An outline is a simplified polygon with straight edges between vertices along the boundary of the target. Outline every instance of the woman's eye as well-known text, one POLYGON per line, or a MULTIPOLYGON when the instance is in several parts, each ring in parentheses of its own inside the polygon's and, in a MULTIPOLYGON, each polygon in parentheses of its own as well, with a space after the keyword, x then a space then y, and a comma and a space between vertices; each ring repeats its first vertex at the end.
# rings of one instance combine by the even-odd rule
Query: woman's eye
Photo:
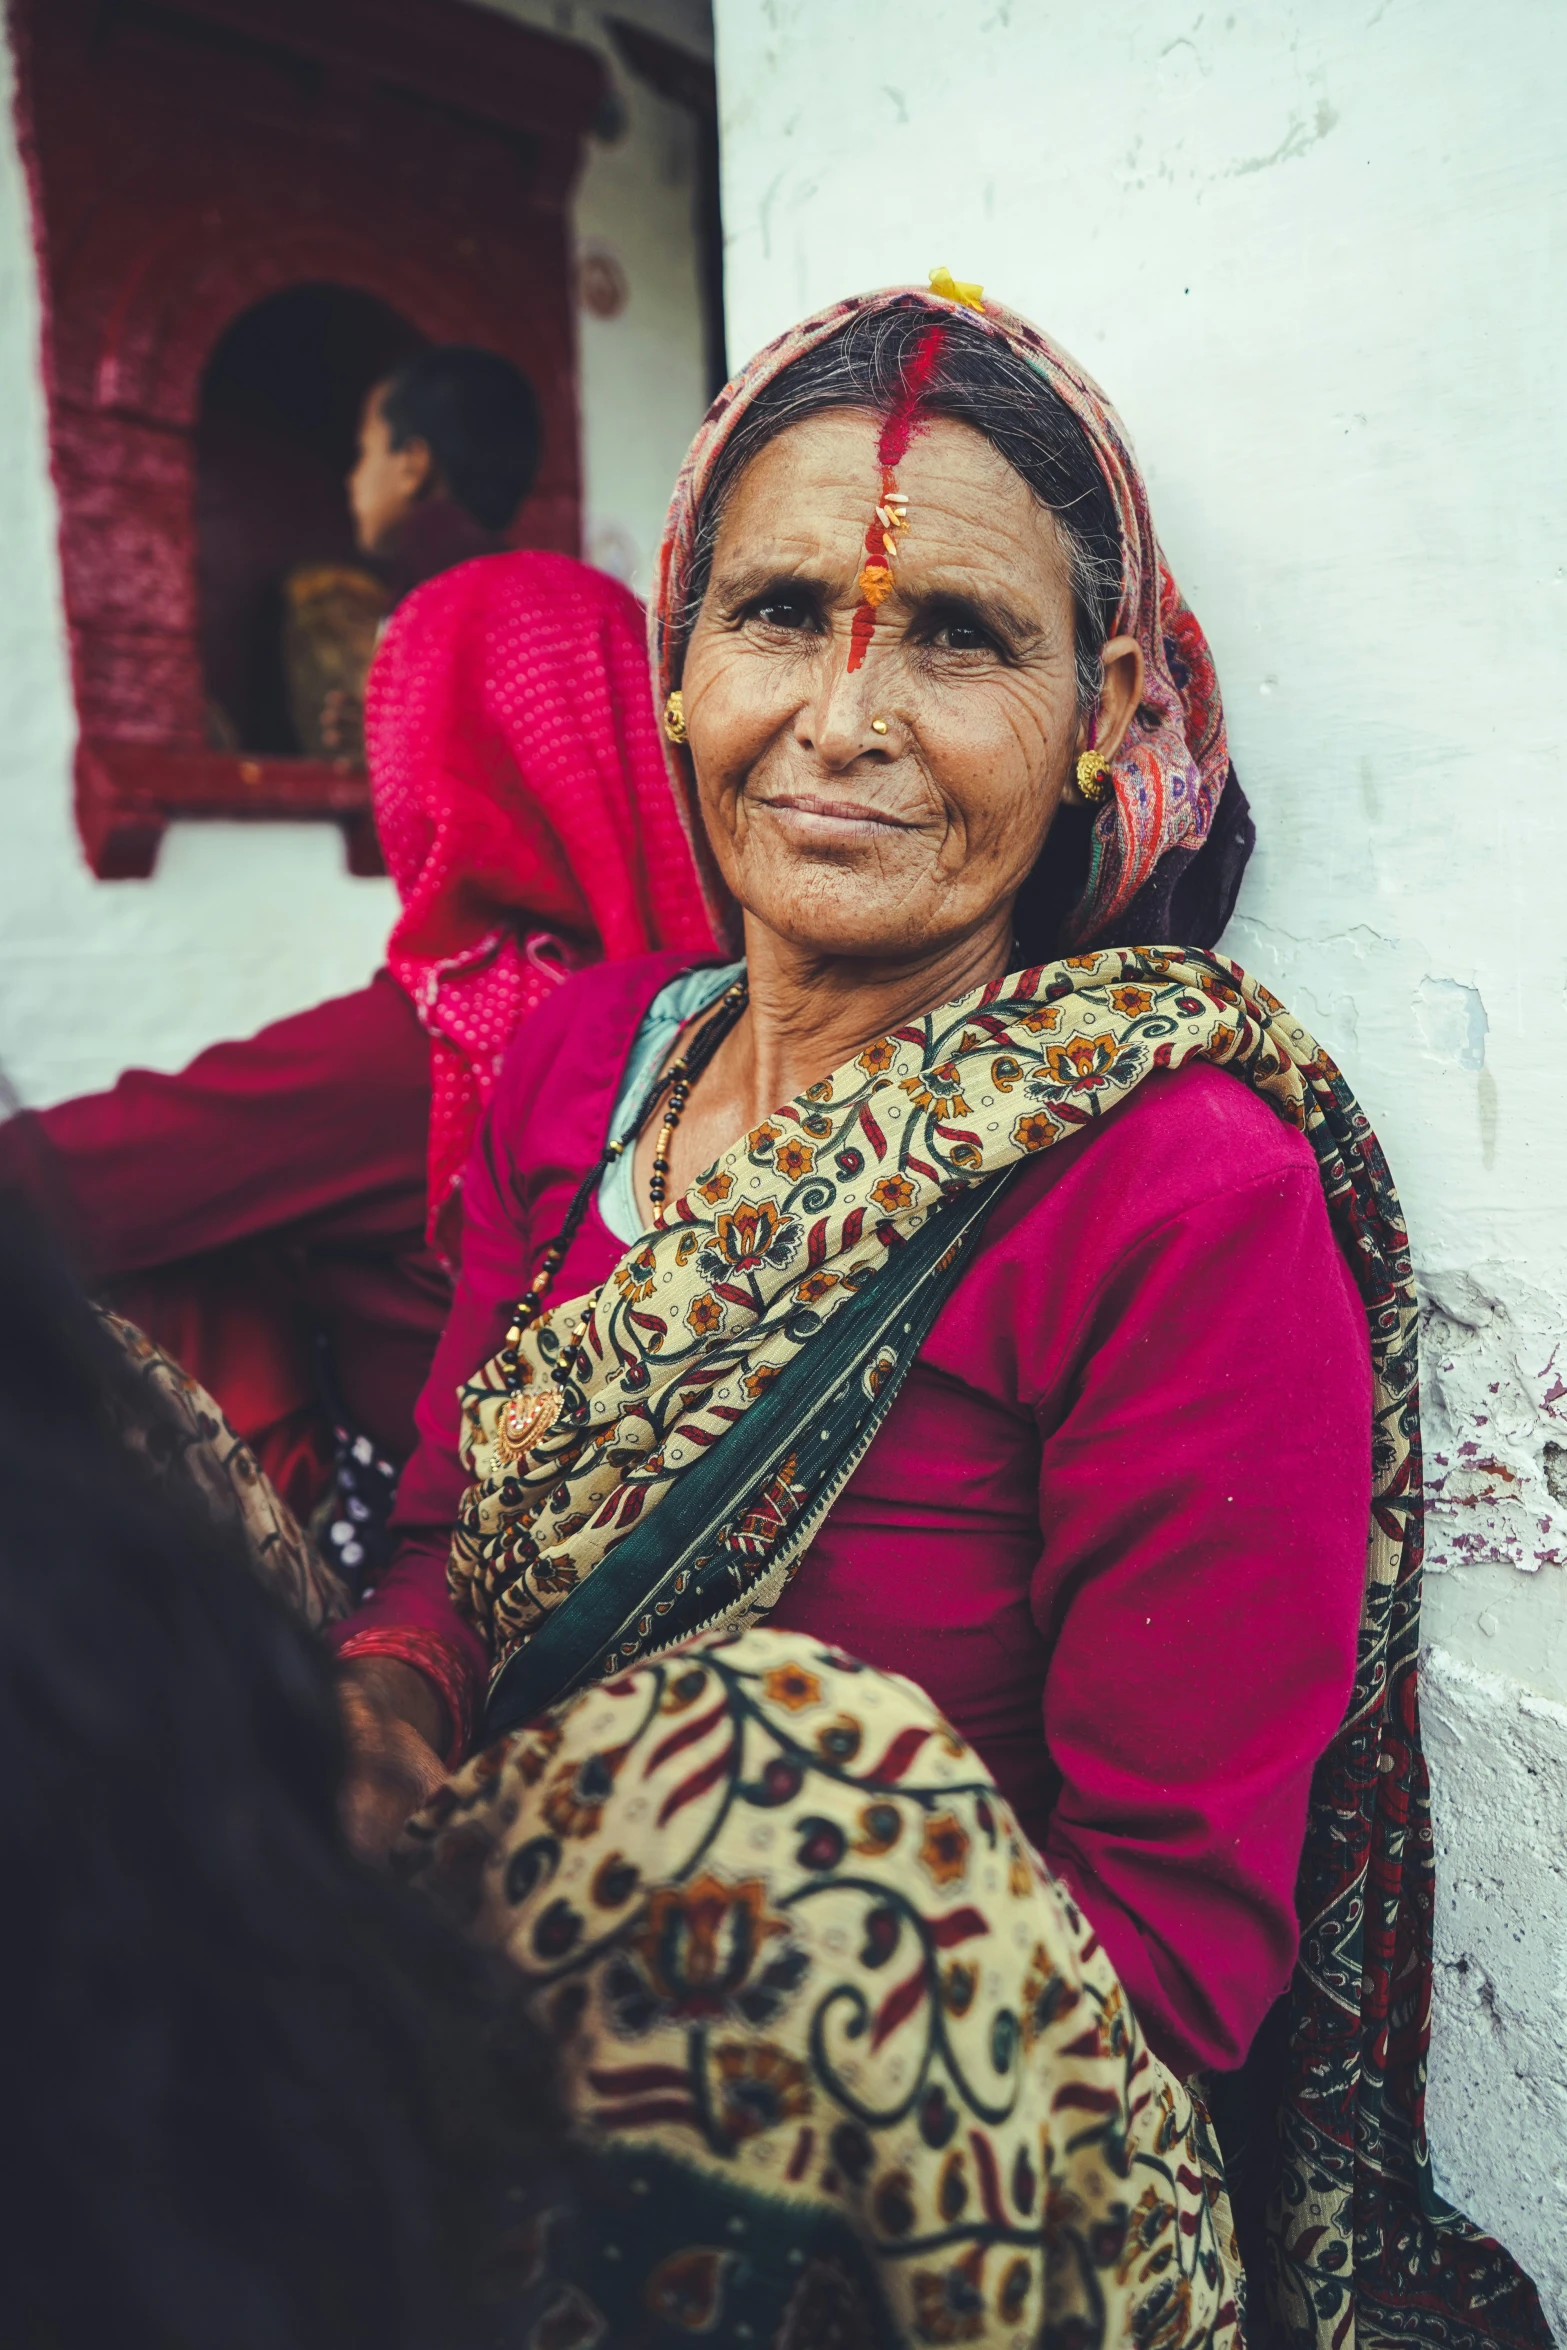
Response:
POLYGON ((958 621, 951 621, 941 625, 935 632, 932 641, 939 648, 961 653, 994 651, 994 645, 987 633, 976 624, 958 621))
POLYGON ((814 609, 808 601, 797 597, 773 596, 765 598, 752 607, 752 616, 768 627, 788 631, 801 631, 814 625, 814 609))

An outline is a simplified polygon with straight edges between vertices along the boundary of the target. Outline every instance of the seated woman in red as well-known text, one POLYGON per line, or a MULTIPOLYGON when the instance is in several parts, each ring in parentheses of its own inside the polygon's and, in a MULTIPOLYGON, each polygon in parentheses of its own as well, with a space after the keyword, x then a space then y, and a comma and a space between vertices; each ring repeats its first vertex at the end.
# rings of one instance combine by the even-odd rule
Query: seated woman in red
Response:
POLYGON ((362 1517, 378 1482, 355 1451, 399 1465, 413 1445, 413 1407, 449 1306, 463 1160, 508 1043, 578 961, 710 946, 713 931, 652 720, 641 606, 621 584, 562 556, 518 551, 464 564, 416 590, 391 619, 371 676, 366 735, 377 832, 402 905, 383 969, 365 988, 205 1052, 177 1075, 130 1071, 111 1090, 17 1118, 0 1129, 0 1176, 66 1225, 90 1279, 213 1393, 297 1513, 308 1516, 332 1476, 334 1418, 352 1435, 340 1446, 339 1473, 366 1486, 334 1529, 350 1583, 365 1576, 362 1517))
MULTIPOLYGON (((1179 934, 1187 914, 1155 881, 1225 826, 1226 736, 1209 650, 1163 559, 1125 433, 1090 379, 1027 323, 949 282, 946 299, 896 292, 833 307, 759 356, 712 412, 676 488, 654 619, 674 767, 739 915, 744 961, 699 968, 672 954, 574 976, 514 1044, 468 1167, 462 1274, 399 1495, 400 1555, 344 1639, 361 1844, 376 1850, 476 1735, 492 1738, 586 1689, 513 1750, 492 1750, 442 1803, 491 1810, 505 1865, 453 1831, 454 1878, 543 1977, 585 1969, 594 2032, 583 2095, 624 2080, 620 2122, 695 2148, 725 2081, 753 2080, 784 2181, 818 2177, 834 2105, 853 2108, 905 2009, 848 1975, 877 1963, 875 1918, 810 1961, 845 1978, 810 2016, 767 1979, 715 2049, 691 2021, 688 2070, 635 2044, 743 1958, 725 1868, 746 1874, 746 1933, 778 1935, 851 1856, 885 1853, 909 1747, 860 1736, 858 1708, 822 1719, 816 1652, 916 1678, 988 1767, 1050 1872, 1046 1898, 1088 1925, 1166 2076, 1237 2069, 1297 1968, 1299 1887, 1312 1942, 1298 1982, 1282 2235, 1295 2340, 1344 2333, 1358 2292, 1404 2308, 1426 2254, 1401 2181, 1418 2172, 1422 1941, 1430 1920, 1412 1678, 1418 1547, 1413 1295, 1398 1207, 1373 1137, 1333 1065, 1269 996, 1205 945, 1107 945, 1179 934), (705 1696, 641 1755, 640 1730, 731 1669, 710 1640, 660 1666, 671 1644, 765 1615, 743 1652, 811 1759, 719 1737, 705 1696), (695 1863, 684 1926, 667 1899, 615 1941, 609 1921, 664 1852, 664 1827, 719 1786, 733 1795, 732 1842, 695 1863), (876 1752, 863 1804, 782 1825, 806 1767, 848 1791, 876 1752), (603 1715, 567 1785, 557 1771, 591 1705, 603 1715)), ((908 1902, 963 1879, 935 1797, 901 1864, 908 1902)), ((926 1915, 929 1977, 950 1937, 986 1931, 983 1869, 974 1907, 926 1915)), ((1027 2205, 981 2162, 985 2224, 1028 2234, 1027 2205)), ((903 2204, 866 2178, 867 2220, 897 2236, 903 2204)), ((952 2140, 951 2222, 979 2192, 952 2140)))

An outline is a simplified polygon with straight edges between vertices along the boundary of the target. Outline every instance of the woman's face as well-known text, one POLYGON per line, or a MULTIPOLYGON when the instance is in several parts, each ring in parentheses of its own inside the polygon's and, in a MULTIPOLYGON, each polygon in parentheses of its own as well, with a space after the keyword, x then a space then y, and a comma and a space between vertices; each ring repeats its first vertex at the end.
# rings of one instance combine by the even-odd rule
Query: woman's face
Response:
POLYGON ((366 399, 360 422, 357 461, 345 484, 359 549, 372 555, 392 552, 402 524, 431 483, 434 462, 427 442, 413 438, 399 448, 393 446, 392 433, 382 406, 385 384, 374 387, 366 399))
MULTIPOLYGON (((732 893, 753 919, 805 951, 878 960, 923 957, 1005 920, 1064 797, 1075 796, 1074 756, 1084 746, 1076 702, 1072 599, 1067 562, 1054 519, 980 433, 954 420, 932 419, 897 468, 909 520, 862 667, 846 667, 867 525, 880 495, 876 418, 848 410, 828 412, 785 430, 752 461, 732 491, 722 518, 708 590, 688 649, 681 687, 700 804, 716 857, 732 893)), ((1112 749, 1134 707, 1142 673, 1136 644, 1116 639, 1108 654, 1098 743, 1112 749)))

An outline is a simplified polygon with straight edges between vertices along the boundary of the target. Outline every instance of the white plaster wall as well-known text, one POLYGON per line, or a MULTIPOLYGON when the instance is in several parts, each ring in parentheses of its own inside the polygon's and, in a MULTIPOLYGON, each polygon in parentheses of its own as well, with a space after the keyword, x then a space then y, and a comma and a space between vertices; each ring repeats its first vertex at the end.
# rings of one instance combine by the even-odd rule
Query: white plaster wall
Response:
POLYGON ((625 69, 604 24, 607 15, 635 24, 707 60, 713 53, 709 0, 612 0, 603 8, 584 0, 485 0, 501 12, 601 50, 625 113, 626 131, 611 144, 591 141, 573 207, 578 247, 605 246, 619 259, 630 289, 626 308, 613 320, 579 314, 584 476, 585 555, 646 595, 674 478, 707 402, 703 335, 693 227, 696 147, 692 118, 625 69))
POLYGON ((1431 2114, 1438 2172, 1448 2192, 1508 2239, 1541 2283, 1567 2340, 1567 2076, 1559 1953, 1567 1942, 1567 1450, 1567 1330, 1567 813, 1559 746, 1567 721, 1563 262, 1567 260, 1567 14, 1547 0, 1257 0, 1244 10, 1162 0, 1089 11, 1067 0, 716 0, 731 352, 735 359, 825 299, 949 266, 1041 321, 1098 373, 1132 427, 1169 555, 1215 646, 1237 759, 1262 837, 1227 945, 1306 1019, 1343 1063, 1383 1138, 1408 1209, 1430 1305, 1425 1368, 1434 1511, 1426 1629, 1444 1653, 1428 1667, 1444 1893, 1431 2114))
MULTIPOLYGON (((28 205, 13 132, 11 54, 0 36, 0 863, 0 1071, 25 1100, 42 1104, 109 1081, 129 1064, 175 1069, 200 1047, 361 984, 377 965, 396 905, 389 883, 351 878, 333 826, 181 824, 171 828, 150 881, 97 883, 86 870, 74 828, 70 769, 75 730, 60 602, 55 518, 38 363, 39 317, 28 205)), ((582 320, 586 551, 644 588, 674 473, 706 401, 691 212, 693 137, 689 120, 619 71, 628 129, 613 147, 591 146, 574 219, 579 237, 603 237, 620 254, 632 291, 617 321, 582 320)), ((706 0, 622 0, 618 12, 704 55, 712 48, 706 0)), ((606 47, 599 10, 565 0, 497 0, 524 20, 606 47)))

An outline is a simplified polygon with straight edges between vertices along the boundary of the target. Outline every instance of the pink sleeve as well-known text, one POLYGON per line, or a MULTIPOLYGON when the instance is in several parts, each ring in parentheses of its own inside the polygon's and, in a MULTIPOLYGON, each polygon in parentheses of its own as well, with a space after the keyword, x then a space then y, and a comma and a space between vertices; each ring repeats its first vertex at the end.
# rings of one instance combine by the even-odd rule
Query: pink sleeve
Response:
POLYGON ((1237 2065, 1293 1968, 1297 1943, 1294 1891, 1313 1767, 1339 1725, 1351 1686, 1363 1584, 1370 1478, 1370 1375, 1365 1313, 1332 1235, 1315 1170, 1304 1164, 1201 1199, 1139 1239, 1094 1288, 1087 1324, 1070 1347, 1076 1394, 1043 1446, 1040 1505, 1045 1551, 1034 1586, 1036 1618, 1054 1644, 1043 1696, 1045 1738, 1063 1781, 1044 1852, 1099 1932, 1156 2051, 1183 2075, 1199 2064, 1237 2065))
POLYGON ((361 1220, 367 1200, 410 1225, 422 1226, 430 1084, 430 1043, 404 990, 384 971, 364 988, 272 1024, 246 1040, 213 1045, 176 1075, 131 1069, 108 1090, 20 1116, 0 1130, 0 1181, 15 1182, 80 1246, 91 1279, 103 1282, 273 1232, 299 1237, 326 1228, 348 1208, 361 1220))

